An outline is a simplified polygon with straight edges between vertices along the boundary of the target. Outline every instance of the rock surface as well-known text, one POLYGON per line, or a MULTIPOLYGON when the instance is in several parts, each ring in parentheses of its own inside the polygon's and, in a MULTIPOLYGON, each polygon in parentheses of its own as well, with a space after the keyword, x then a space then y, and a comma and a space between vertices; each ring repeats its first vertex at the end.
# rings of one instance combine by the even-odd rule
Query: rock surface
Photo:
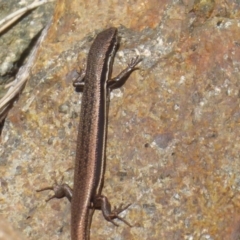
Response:
POLYGON ((130 59, 138 54, 144 58, 139 70, 134 72, 123 87, 112 92, 110 104, 105 178, 103 192, 109 199, 113 205, 132 203, 131 207, 121 215, 135 226, 130 228, 120 222, 118 228, 105 221, 100 212, 95 212, 91 229, 91 239, 147 239, 151 240, 212 239, 238 240, 240 235, 240 196, 238 192, 240 185, 239 133, 240 115, 239 102, 240 54, 240 4, 236 1, 132 1, 72 1, 66 0, 57 2, 51 27, 46 40, 42 45, 30 79, 22 95, 9 114, 3 131, 0 162, 1 202, 1 214, 27 237, 32 240, 61 239, 70 239, 70 203, 66 200, 52 200, 46 204, 44 200, 53 193, 36 193, 37 189, 51 185, 64 177, 63 181, 72 185, 78 119, 81 102, 81 94, 75 93, 71 82, 76 70, 81 69, 96 33, 111 26, 118 27, 121 38, 121 45, 115 59, 113 77, 126 66, 130 59))

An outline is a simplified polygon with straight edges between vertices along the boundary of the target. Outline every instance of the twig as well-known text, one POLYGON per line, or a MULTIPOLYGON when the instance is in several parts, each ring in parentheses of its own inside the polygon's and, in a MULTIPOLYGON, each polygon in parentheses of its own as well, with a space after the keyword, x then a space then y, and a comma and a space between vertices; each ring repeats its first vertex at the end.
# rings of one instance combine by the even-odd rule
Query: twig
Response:
POLYGON ((6 114, 6 110, 8 106, 12 104, 12 100, 22 91, 24 87, 28 77, 29 77, 31 68, 33 65, 40 45, 43 41, 46 35, 51 24, 51 19, 48 24, 43 30, 38 40, 29 57, 26 64, 20 68, 18 74, 17 72, 16 78, 12 81, 12 85, 7 92, 0 100, 0 122, 5 118, 6 114))
POLYGON ((39 6, 48 2, 52 2, 55 0, 35 0, 33 3, 14 12, 10 14, 4 18, 0 21, 0 26, 3 25, 0 29, 0 33, 2 32, 13 23, 16 21, 28 11, 29 11, 39 6))

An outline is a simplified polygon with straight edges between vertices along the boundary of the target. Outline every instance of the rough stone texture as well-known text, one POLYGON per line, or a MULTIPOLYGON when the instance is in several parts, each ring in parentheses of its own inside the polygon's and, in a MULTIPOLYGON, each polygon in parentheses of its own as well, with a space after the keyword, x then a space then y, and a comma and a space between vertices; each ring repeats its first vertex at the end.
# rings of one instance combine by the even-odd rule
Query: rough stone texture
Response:
POLYGON ((115 60, 113 76, 117 74, 138 53, 144 58, 139 71, 135 71, 124 86, 112 92, 110 105, 107 150, 107 162, 103 192, 109 199, 113 205, 132 203, 131 207, 121 215, 135 226, 130 228, 120 222, 118 228, 105 221, 100 212, 95 212, 91 229, 92 239, 148 239, 153 240, 208 239, 222 239, 237 240, 240 236, 240 197, 238 191, 240 187, 239 133, 240 113, 239 105, 240 31, 240 5, 238 1, 123 1, 71 1, 66 0, 57 2, 52 26, 45 42, 42 46, 31 77, 25 90, 20 99, 8 116, 2 136, 0 166, 1 198, 1 214, 16 228, 21 230, 28 239, 70 239, 70 203, 66 200, 53 200, 46 204, 44 200, 52 193, 36 193, 35 190, 61 180, 72 185, 77 128, 81 99, 81 95, 75 93, 71 85, 71 80, 75 70, 80 70, 95 34, 110 26, 120 27, 121 45, 115 60))
POLYGON ((12 228, 8 222, 3 218, 1 218, 0 221, 0 240, 24 240, 23 236, 18 232, 12 228))

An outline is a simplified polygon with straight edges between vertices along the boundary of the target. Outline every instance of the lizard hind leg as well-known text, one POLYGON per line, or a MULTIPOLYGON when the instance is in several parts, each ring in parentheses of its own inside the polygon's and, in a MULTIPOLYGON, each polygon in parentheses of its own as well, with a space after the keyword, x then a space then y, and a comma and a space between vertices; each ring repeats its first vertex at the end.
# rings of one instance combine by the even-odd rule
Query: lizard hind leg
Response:
POLYGON ((119 216, 119 214, 128 208, 131 204, 129 204, 124 207, 122 207, 122 203, 117 209, 115 206, 113 210, 111 210, 111 205, 106 196, 100 195, 101 196, 96 196, 96 197, 93 201, 93 205, 90 207, 99 210, 101 210, 103 215, 106 220, 110 222, 116 226, 119 226, 113 220, 117 218, 118 219, 120 220, 130 227, 132 227, 132 225, 126 221, 126 220, 119 216))

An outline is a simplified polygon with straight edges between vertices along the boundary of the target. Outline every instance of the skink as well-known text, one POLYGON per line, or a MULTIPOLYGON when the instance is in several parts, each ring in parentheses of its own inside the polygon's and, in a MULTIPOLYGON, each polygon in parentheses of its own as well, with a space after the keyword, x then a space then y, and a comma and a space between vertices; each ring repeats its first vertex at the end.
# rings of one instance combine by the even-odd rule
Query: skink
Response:
POLYGON ((129 207, 129 205, 123 208, 118 208, 111 211, 111 206, 107 198, 101 192, 103 185, 103 180, 105 168, 105 156, 108 110, 109 94, 111 90, 122 86, 128 77, 142 59, 137 58, 132 59, 128 67, 124 70, 115 78, 110 80, 114 58, 118 45, 117 29, 112 27, 99 33, 95 39, 90 49, 87 61, 86 75, 74 83, 77 90, 83 90, 82 101, 78 134, 74 175, 74 185, 73 190, 66 184, 57 185, 39 190, 37 191, 50 190, 54 190, 55 194, 46 201, 55 198, 61 198, 65 196, 71 201, 71 240, 86 240, 90 238, 90 228, 92 216, 95 209, 101 209, 105 219, 117 226, 113 219, 117 218, 131 226, 127 221, 118 216, 121 212, 129 207))

